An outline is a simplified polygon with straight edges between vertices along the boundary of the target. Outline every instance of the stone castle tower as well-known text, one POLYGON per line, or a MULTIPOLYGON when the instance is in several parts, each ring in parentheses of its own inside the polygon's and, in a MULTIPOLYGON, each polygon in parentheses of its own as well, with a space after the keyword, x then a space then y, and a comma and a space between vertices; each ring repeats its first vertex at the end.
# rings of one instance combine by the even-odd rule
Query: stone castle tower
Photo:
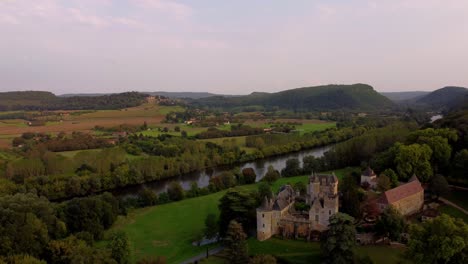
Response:
POLYGON ((339 203, 338 190, 338 178, 333 174, 317 174, 313 173, 309 178, 307 189, 307 193, 304 197, 295 192, 293 188, 289 185, 283 186, 280 190, 277 196, 272 199, 264 198, 261 206, 257 210, 257 238, 260 240, 265 240, 276 234, 284 233, 286 229, 292 229, 303 229, 321 231, 326 230, 329 222, 329 217, 338 212, 339 203), (310 210, 303 212, 297 212, 294 207, 295 199, 305 200, 306 204, 310 206, 310 210))

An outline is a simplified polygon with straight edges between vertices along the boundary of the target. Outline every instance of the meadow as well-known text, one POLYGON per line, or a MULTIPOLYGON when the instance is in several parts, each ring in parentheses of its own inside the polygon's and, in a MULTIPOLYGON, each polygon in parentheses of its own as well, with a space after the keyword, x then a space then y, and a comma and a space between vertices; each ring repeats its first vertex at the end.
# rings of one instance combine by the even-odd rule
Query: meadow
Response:
MULTIPOLYGON (((131 210, 127 216, 120 216, 111 229, 107 231, 107 235, 117 230, 121 230, 126 232, 131 242, 133 255, 133 262, 146 256, 166 256, 168 263, 177 263, 206 251, 206 247, 200 247, 192 246, 191 243, 202 234, 204 226, 204 220, 209 213, 219 214, 218 209, 218 204, 220 199, 227 191, 222 191, 217 193, 156 206, 131 210)), ((309 176, 296 176, 298 177, 281 178, 272 185, 272 191, 277 192, 282 185, 289 184, 293 184, 300 181, 306 183, 309 176)), ((340 178, 356 168, 348 168, 340 170, 336 170, 335 174, 340 178)), ((243 190, 256 190, 258 184, 237 186, 236 189, 243 190)), ((103 246, 107 241, 102 241, 97 244, 103 246)))

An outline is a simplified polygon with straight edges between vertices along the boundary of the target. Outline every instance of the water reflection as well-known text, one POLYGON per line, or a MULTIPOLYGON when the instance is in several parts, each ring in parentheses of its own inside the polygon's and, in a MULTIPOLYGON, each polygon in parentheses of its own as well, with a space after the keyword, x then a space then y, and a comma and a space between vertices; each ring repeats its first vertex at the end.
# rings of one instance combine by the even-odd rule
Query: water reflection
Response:
MULTIPOLYGON (((191 173, 163 180, 155 181, 136 186, 131 186, 119 190, 114 194, 121 196, 131 196, 135 194, 144 187, 149 188, 158 193, 165 191, 170 182, 174 181, 178 181, 185 190, 190 189, 192 183, 196 182, 199 187, 207 187, 212 176, 218 175, 227 170, 231 170, 235 166, 221 166, 219 167, 211 168, 201 171, 191 173)), ((286 160, 293 158, 298 158, 302 167, 302 159, 306 156, 322 157, 332 146, 323 147, 286 154, 282 155, 244 163, 238 166, 241 170, 245 168, 253 168, 257 176, 255 181, 258 181, 262 179, 270 165, 274 167, 277 170, 281 171, 286 165, 286 160)))

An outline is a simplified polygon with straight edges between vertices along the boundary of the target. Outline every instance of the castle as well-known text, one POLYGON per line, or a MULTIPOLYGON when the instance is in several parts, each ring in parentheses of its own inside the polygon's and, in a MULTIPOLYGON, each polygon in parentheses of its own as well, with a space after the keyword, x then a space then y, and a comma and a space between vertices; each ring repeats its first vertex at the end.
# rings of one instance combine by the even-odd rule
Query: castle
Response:
POLYGON ((262 241, 269 238, 273 235, 280 235, 291 238, 303 237, 307 239, 311 239, 317 234, 326 230, 328 225, 330 216, 338 212, 339 203, 338 190, 338 178, 333 174, 317 174, 313 173, 309 178, 306 194, 302 195, 294 190, 290 185, 283 186, 280 190, 277 196, 273 199, 264 198, 261 206, 257 210, 257 238, 262 241))

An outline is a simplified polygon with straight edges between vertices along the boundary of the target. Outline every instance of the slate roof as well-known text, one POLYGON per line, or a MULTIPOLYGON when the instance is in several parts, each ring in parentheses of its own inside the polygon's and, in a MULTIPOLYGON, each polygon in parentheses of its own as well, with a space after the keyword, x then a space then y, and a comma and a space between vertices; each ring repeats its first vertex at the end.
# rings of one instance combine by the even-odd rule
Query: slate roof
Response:
POLYGON ((407 183, 387 191, 382 195, 381 199, 381 203, 392 204, 407 197, 423 191, 421 184, 417 178, 416 179, 407 183))
POLYGON ((367 167, 362 174, 364 176, 371 177, 369 176, 374 176, 376 175, 374 171, 369 167, 367 167))
POLYGON ((295 193, 293 189, 290 185, 287 185, 282 187, 275 200, 273 207, 274 210, 282 210, 292 202, 294 197, 295 193))

